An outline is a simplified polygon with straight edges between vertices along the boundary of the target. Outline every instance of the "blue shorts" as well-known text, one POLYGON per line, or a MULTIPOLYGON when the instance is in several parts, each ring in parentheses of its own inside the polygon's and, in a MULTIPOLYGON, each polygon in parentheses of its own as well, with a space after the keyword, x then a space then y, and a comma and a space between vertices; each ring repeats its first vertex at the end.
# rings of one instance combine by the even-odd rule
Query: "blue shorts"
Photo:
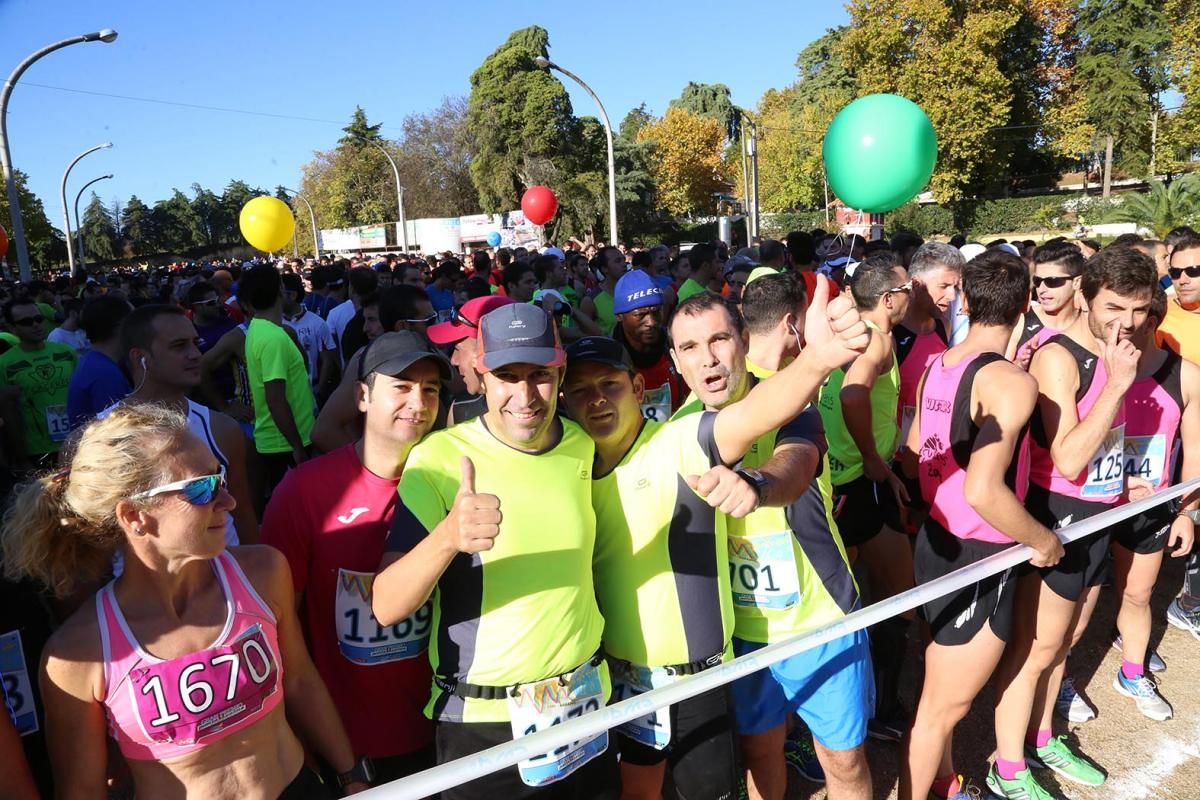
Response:
MULTIPOLYGON (((785 723, 791 714, 796 713, 806 722, 816 740, 829 750, 849 750, 859 746, 866 740, 868 719, 873 715, 875 692, 872 664, 867 633, 860 630, 736 680, 732 684, 732 701, 737 734, 752 735, 765 732, 785 723)), ((766 647, 761 643, 746 641, 733 637, 733 649, 737 657, 766 647)))

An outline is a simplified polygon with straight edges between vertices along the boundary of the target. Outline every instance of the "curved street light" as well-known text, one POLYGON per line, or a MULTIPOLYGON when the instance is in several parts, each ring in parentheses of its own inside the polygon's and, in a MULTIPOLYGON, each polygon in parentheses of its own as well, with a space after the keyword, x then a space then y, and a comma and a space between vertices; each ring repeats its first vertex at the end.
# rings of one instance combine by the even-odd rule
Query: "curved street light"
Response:
POLYGON ((319 232, 316 223, 314 209, 307 199, 300 193, 296 190, 285 187, 280 187, 283 191, 291 194, 302 201, 308 209, 310 218, 310 225, 313 231, 314 241, 315 258, 319 261, 321 254, 319 232))
POLYGON ((16 245, 21 281, 31 281, 31 272, 20 207, 11 160, 7 128, 7 107, 13 89, 24 72, 35 62, 44 56, 61 48, 80 43, 98 41, 111 44, 117 37, 117 32, 110 28, 65 39, 42 48, 24 59, 9 76, 0 92, 0 166, 3 172, 9 205, 13 239, 16 245))
POLYGON ((88 155, 102 149, 109 149, 113 146, 111 142, 107 142, 95 146, 81 153, 72 160, 64 172, 60 186, 60 194, 63 212, 64 228, 66 239, 70 274, 73 278, 75 274, 74 249, 68 208, 66 198, 66 186, 69 175, 76 164, 88 155))
POLYGON ((539 68, 545 70, 556 70, 578 83, 595 102, 599 110, 606 134, 608 163, 609 189, 610 242, 612 246, 618 246, 617 212, 615 186, 615 164, 612 128, 604 106, 591 88, 577 76, 546 58, 538 55, 533 61, 539 68))
POLYGON ((408 242, 404 203, 404 190, 397 165, 390 153, 378 141, 357 136, 356 140, 364 144, 370 144, 383 153, 393 170, 397 193, 397 200, 401 241, 403 251, 407 256, 408 250, 408 242))
POLYGON ((79 266, 81 270, 85 270, 86 264, 84 254, 84 240, 79 218, 79 201, 83 193, 91 186, 100 181, 113 178, 113 174, 107 174, 93 179, 84 185, 77 194, 74 201, 74 214, 75 232, 77 239, 79 259, 79 266))

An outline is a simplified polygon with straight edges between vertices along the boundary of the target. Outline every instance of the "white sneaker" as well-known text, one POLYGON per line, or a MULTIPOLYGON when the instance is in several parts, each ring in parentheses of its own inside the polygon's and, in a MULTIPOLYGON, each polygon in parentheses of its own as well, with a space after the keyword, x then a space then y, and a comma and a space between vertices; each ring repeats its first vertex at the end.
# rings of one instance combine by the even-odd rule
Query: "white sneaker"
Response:
POLYGON ((1058 696, 1055 702, 1055 711, 1062 718, 1070 722, 1077 723, 1087 722, 1096 718, 1096 712, 1076 690, 1069 675, 1064 675, 1058 696))
POLYGON ((1173 710, 1169 703, 1162 697, 1154 683, 1149 677, 1144 675, 1135 679, 1126 678, 1119 668, 1113 683, 1114 689, 1119 693, 1134 700, 1139 711, 1148 718, 1158 721, 1170 720, 1173 716, 1173 710))

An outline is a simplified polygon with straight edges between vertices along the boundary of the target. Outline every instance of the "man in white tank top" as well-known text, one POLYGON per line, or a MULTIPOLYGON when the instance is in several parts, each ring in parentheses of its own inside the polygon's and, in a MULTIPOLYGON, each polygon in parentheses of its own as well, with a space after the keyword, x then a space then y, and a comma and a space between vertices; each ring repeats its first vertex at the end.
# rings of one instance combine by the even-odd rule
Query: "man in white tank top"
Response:
POLYGON ((241 428, 232 418, 190 399, 187 394, 199 387, 201 354, 197 345, 197 334, 192 322, 175 306, 151 305, 135 309, 125 320, 121 329, 121 347, 135 388, 124 403, 162 403, 186 413, 190 428, 211 450, 225 470, 230 492, 238 503, 225 524, 227 545, 250 544, 258 542, 258 529, 249 487, 246 440, 241 428))

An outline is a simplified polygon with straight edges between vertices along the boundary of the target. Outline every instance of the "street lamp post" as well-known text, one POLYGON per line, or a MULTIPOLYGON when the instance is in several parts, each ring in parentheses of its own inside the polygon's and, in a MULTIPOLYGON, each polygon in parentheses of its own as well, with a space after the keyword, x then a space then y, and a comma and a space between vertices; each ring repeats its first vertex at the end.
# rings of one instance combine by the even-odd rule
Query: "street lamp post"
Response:
POLYGON ((9 204, 13 238, 16 244, 21 281, 30 281, 32 276, 10 152, 7 127, 7 107, 13 89, 24 72, 40 58, 59 49, 79 43, 97 41, 110 43, 118 37, 116 30, 104 29, 99 31, 65 39, 42 48, 29 56, 17 66, 7 79, 0 94, 0 166, 3 172, 9 204))
POLYGON ((79 218, 79 201, 83 193, 92 185, 100 181, 113 178, 113 174, 109 174, 95 178, 84 185, 77 194, 74 203, 74 214, 75 232, 77 239, 80 269, 85 269, 86 265, 84 254, 84 243, 82 231, 79 218))
POLYGON ((536 65, 543 70, 556 70, 578 83, 595 102, 599 110, 606 134, 607 144, 609 196, 610 238, 611 245, 618 246, 617 214, 615 184, 615 165, 613 137, 610 121, 603 105, 593 90, 576 75, 544 57, 539 56, 534 59, 536 65))
POLYGON ((370 144, 380 151, 386 158, 393 170, 396 186, 401 245, 406 256, 408 253, 408 244, 407 229, 404 205, 404 190, 397 165, 390 153, 376 140, 359 138, 359 142, 370 144))
POLYGON ((60 186, 60 194, 63 212, 64 230, 66 237, 70 274, 73 278, 75 273, 74 249, 70 224, 69 212, 66 199, 66 185, 70 172, 78 162, 88 155, 99 150, 112 148, 112 144, 107 142, 92 147, 80 154, 72 160, 64 172, 60 186))
POLYGON ((306 198, 296 190, 285 187, 280 187, 284 191, 293 195, 302 201, 306 206, 308 210, 310 218, 310 225, 313 231, 315 256, 318 262, 321 256, 319 233, 316 222, 314 209, 306 198))

